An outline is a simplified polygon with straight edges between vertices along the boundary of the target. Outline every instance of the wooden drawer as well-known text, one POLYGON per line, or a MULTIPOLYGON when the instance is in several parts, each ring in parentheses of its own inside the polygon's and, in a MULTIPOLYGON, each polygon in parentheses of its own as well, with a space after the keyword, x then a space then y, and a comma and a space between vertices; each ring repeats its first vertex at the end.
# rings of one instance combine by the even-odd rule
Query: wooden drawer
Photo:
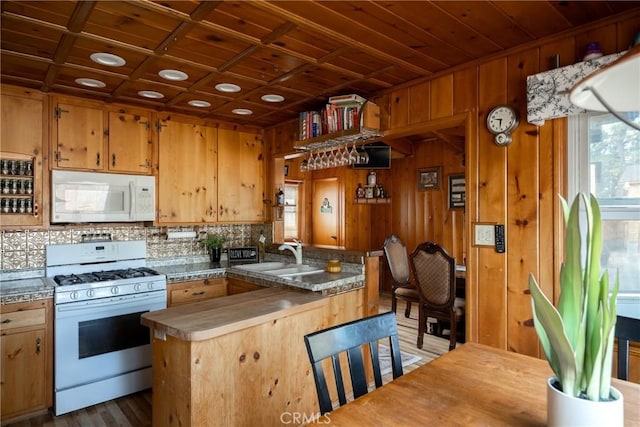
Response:
POLYGON ((174 284, 169 286, 168 295, 168 306, 174 306, 215 298, 222 297, 227 295, 227 284, 226 279, 206 279, 204 280, 174 284))
POLYGON ((46 308, 39 308, 37 309, 10 312, 8 313, 0 313, 0 331, 6 331, 17 328, 34 326, 38 325, 42 325, 46 323, 46 308))

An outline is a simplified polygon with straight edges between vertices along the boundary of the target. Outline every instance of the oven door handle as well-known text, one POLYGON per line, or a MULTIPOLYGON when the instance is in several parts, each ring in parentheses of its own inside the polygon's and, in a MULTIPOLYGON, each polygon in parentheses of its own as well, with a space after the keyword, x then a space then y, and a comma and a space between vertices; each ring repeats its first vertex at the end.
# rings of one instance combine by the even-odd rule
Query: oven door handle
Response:
POLYGON ((166 292, 153 292, 151 293, 136 294, 119 297, 114 297, 108 298, 108 301, 104 301, 104 299, 90 300, 75 303, 61 304, 56 307, 57 312, 71 312, 84 310, 88 307, 101 307, 118 306, 124 303, 139 302, 145 302, 151 299, 155 299, 159 301, 166 300, 166 292))

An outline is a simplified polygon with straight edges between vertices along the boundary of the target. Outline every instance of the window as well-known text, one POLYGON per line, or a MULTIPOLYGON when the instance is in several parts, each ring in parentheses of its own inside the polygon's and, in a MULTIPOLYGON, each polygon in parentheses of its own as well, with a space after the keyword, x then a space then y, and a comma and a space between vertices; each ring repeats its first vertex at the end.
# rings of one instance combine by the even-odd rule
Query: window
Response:
MULTIPOLYGON (((612 283, 617 270, 620 277, 620 292, 633 291, 640 292, 640 132, 625 124, 610 114, 602 113, 589 113, 569 118, 569 199, 572 200, 578 192, 593 193, 598 199, 601 209, 603 224, 603 251, 601 260, 602 268, 608 269, 612 283)), ((640 124, 640 112, 625 115, 632 121, 640 124)))
POLYGON ((301 186, 299 183, 286 182, 284 189, 285 196, 284 217, 284 238, 286 242, 295 239, 300 239, 299 217, 299 209, 298 205, 299 199, 299 194, 301 186))

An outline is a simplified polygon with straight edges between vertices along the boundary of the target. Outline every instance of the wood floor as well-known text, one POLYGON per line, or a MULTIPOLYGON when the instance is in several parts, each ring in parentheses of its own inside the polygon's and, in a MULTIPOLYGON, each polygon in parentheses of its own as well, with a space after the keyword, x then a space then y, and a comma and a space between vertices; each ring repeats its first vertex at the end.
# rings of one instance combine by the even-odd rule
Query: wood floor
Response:
MULTIPOLYGON (((151 407, 152 397, 150 389, 141 392, 76 411, 55 418, 51 413, 6 425, 6 427, 110 427, 116 426, 127 427, 144 427, 151 426, 151 407)), ((416 345, 417 333, 417 307, 413 307, 410 318, 404 318, 405 303, 398 303, 397 318, 401 351, 417 355, 422 358, 415 363, 404 367, 405 374, 448 351, 448 340, 425 334, 423 349, 418 349, 416 345)), ((390 297, 382 295, 380 299, 380 312, 390 311, 391 307, 390 297)), ((383 379, 387 382, 391 374, 387 374, 383 379)))

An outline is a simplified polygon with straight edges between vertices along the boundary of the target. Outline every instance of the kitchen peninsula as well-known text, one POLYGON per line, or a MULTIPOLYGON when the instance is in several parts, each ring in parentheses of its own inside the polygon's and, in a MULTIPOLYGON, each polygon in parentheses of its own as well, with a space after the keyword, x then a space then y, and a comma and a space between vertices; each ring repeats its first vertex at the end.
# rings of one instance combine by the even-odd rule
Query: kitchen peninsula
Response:
POLYGON ((283 417, 295 413, 311 415, 318 411, 316 392, 303 339, 307 333, 377 312, 378 253, 363 257, 366 274, 349 272, 336 273, 318 272, 291 278, 282 278, 230 266, 226 271, 228 278, 261 286, 258 290, 143 314, 141 321, 153 331, 153 425, 209 426, 248 425, 281 425, 283 417))

